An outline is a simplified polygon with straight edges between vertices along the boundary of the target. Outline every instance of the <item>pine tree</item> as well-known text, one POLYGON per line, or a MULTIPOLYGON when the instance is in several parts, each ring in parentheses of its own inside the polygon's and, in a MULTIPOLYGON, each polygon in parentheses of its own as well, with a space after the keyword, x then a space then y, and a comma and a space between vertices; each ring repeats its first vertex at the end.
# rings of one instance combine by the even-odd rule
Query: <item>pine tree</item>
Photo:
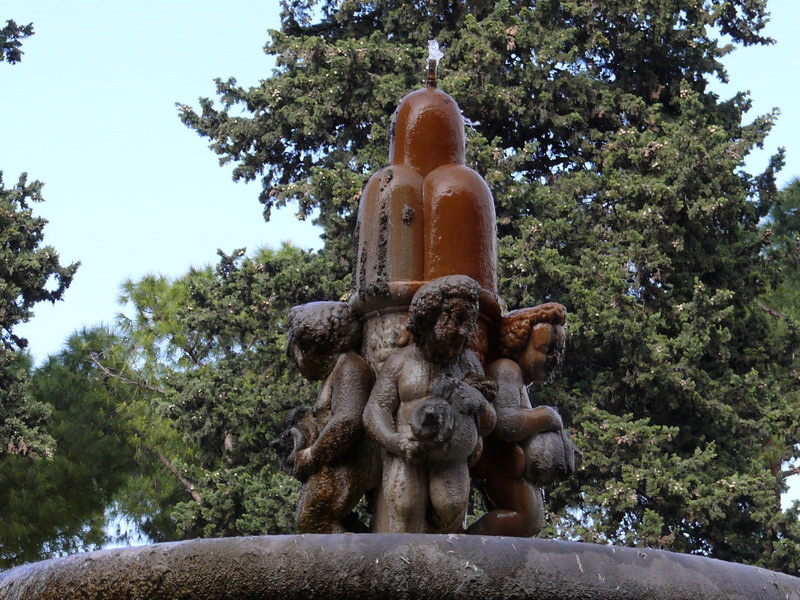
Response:
POLYGON ((50 412, 45 433, 52 438, 52 456, 47 460, 27 461, 11 458, 0 462, 0 515, 0 569, 71 552, 97 549, 110 541, 121 542, 143 535, 155 543, 193 536, 197 533, 179 527, 173 515, 175 505, 191 496, 185 485, 186 463, 191 460, 191 452, 169 420, 159 413, 163 395, 145 369, 132 370, 131 365, 141 365, 141 355, 123 335, 102 326, 74 333, 66 340, 64 349, 33 371, 28 389, 29 397, 50 412), (119 532, 109 525, 122 523, 119 532))
POLYGON ((180 432, 186 453, 176 452, 174 443, 170 453, 185 492, 169 515, 180 537, 291 532, 299 484, 277 469, 276 458, 267 443, 281 434, 283 414, 297 402, 312 404, 316 393, 309 384, 292 373, 284 350, 286 339, 284 316, 292 305, 346 294, 350 282, 345 262, 332 262, 323 255, 286 246, 279 251, 263 250, 248 258, 241 249, 221 256, 215 269, 193 270, 174 281, 155 275, 124 283, 122 301, 133 306, 133 316, 123 319, 119 330, 130 353, 124 361, 112 366, 106 356, 96 356, 93 370, 115 379, 124 386, 148 387, 158 392, 149 402, 151 418, 171 420, 172 425, 163 429, 180 432))
MULTIPOLYGON (((0 569, 73 551, 99 548, 106 540, 104 529, 107 508, 113 495, 131 473, 133 464, 131 447, 125 443, 124 428, 115 416, 114 394, 100 382, 85 376, 85 367, 82 351, 74 352, 68 349, 49 360, 33 374, 28 394, 51 412, 46 431, 54 439, 52 456, 48 460, 24 461, 12 458, 0 461, 0 512, 5 516, 0 522, 0 569)), ((97 348, 108 342, 109 334, 99 331, 72 336, 67 342, 68 348, 83 347, 86 342, 97 348)))
POLYGON ((293 304, 343 295, 349 287, 345 264, 288 246, 278 251, 262 250, 247 258, 241 250, 222 255, 216 268, 197 269, 175 279, 152 275, 123 283, 121 299, 128 312, 111 331, 101 326, 72 334, 64 350, 33 372, 31 398, 53 413, 45 430, 55 439, 52 459, 29 466, 16 461, 0 462, 0 480, 9 484, 0 490, 0 512, 5 518, 0 526, 0 568, 73 551, 95 548, 114 538, 123 541, 141 533, 154 542, 205 536, 291 532, 299 484, 276 468, 276 458, 267 443, 281 433, 283 414, 296 402, 313 403, 316 393, 306 381, 293 376, 285 352, 283 316, 293 304), (129 529, 117 535, 108 529, 110 515, 122 519, 129 529))
POLYGON ((768 297, 768 305, 778 310, 776 316, 780 317, 785 313, 797 320, 800 316, 800 178, 794 177, 781 191, 778 201, 771 210, 769 218, 762 226, 770 237, 771 255, 781 268, 783 276, 781 281, 768 297))
POLYGON ((752 177, 743 168, 744 157, 767 136, 774 114, 742 124, 750 103, 746 93, 723 100, 707 89, 710 77, 726 78, 721 60, 731 48, 716 41, 715 30, 727 34, 735 45, 763 44, 767 12, 763 0, 655 0, 417 3, 382 1, 369 3, 284 1, 281 31, 273 31, 265 50, 277 58, 274 76, 247 90, 231 79, 217 82, 218 104, 201 98, 199 112, 180 106, 183 121, 208 139, 222 162, 234 162, 236 180, 262 179, 265 212, 294 200, 306 214, 317 208, 326 243, 322 257, 351 264, 355 209, 365 177, 386 163, 390 115, 402 95, 422 85, 426 40, 436 38, 446 48, 438 85, 457 99, 466 117, 481 123, 468 131, 468 161, 485 176, 496 198, 502 293, 510 309, 556 299, 570 310, 567 366, 561 384, 534 391, 536 401, 558 405, 586 456, 580 476, 550 494, 550 532, 581 539, 695 552, 797 572, 800 549, 796 520, 780 511, 779 500, 786 481, 781 466, 798 454, 798 379, 785 374, 796 372, 797 327, 779 327, 761 300, 783 277, 765 252, 769 239, 758 226, 776 202, 775 174, 783 160, 777 154, 764 172, 752 177))

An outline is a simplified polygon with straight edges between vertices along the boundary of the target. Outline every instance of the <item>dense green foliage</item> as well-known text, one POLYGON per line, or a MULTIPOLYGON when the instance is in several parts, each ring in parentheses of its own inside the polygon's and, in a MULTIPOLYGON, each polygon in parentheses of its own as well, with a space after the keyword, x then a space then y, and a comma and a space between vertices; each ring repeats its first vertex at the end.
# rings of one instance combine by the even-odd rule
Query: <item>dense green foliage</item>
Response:
POLYGON ((54 302, 61 299, 77 268, 77 264, 66 267, 60 266, 58 256, 52 247, 42 245, 45 220, 32 215, 32 204, 43 200, 41 193, 43 184, 37 180, 29 184, 26 173, 21 175, 17 184, 8 189, 3 185, 2 172, 0 172, 0 230, 3 234, 0 238, 0 283, 0 304, 3 309, 0 315, 0 337, 5 347, 25 348, 27 342, 13 333, 14 326, 29 321, 33 313, 33 307, 36 303, 44 301, 54 302))
POLYGON ((771 235, 771 250, 773 258, 783 268, 783 277, 768 297, 768 304, 778 310, 779 319, 783 313, 790 315, 795 320, 800 319, 800 179, 794 178, 781 192, 778 201, 771 211, 765 227, 771 235))
POLYGON ((32 384, 32 396, 52 409, 47 431, 55 438, 56 448, 51 459, 32 462, 9 459, 0 462, 0 504, 4 515, 14 515, 0 521, 0 567, 98 545, 104 541, 105 510, 115 490, 121 486, 132 471, 131 454, 118 423, 108 417, 114 413, 114 396, 99 383, 81 375, 84 365, 76 364, 76 357, 84 354, 73 347, 80 342, 79 336, 74 336, 68 343, 73 349, 51 359, 35 373, 32 384))
POLYGON ((178 434, 158 412, 160 392, 141 379, 142 371, 132 371, 131 365, 139 363, 137 353, 126 339, 104 327, 74 333, 67 341, 63 350, 33 372, 29 388, 30 398, 52 411, 45 430, 54 439, 52 455, 48 460, 26 461, 11 458, 0 462, 0 512, 7 517, 0 520, 0 568, 75 551, 94 549, 117 539, 127 539, 133 534, 143 534, 153 541, 167 541, 193 535, 191 531, 179 531, 171 514, 174 506, 189 494, 166 465, 178 470, 190 455, 178 434), (108 531, 109 520, 117 522, 123 531, 108 531))
POLYGON ((181 527, 206 536, 285 532, 291 530, 298 483, 276 470, 274 457, 266 443, 278 434, 284 411, 298 403, 313 403, 315 394, 313 387, 291 373, 284 353, 285 335, 283 317, 292 305, 321 298, 338 297, 348 290, 347 264, 331 261, 324 256, 286 247, 279 251, 263 250, 251 258, 244 258, 242 250, 224 256, 213 272, 192 272, 172 283, 152 277, 126 285, 126 299, 135 300, 139 309, 130 326, 156 363, 170 368, 161 380, 167 391, 163 413, 171 419, 197 454, 187 474, 202 498, 186 500, 177 507, 176 518, 181 527))

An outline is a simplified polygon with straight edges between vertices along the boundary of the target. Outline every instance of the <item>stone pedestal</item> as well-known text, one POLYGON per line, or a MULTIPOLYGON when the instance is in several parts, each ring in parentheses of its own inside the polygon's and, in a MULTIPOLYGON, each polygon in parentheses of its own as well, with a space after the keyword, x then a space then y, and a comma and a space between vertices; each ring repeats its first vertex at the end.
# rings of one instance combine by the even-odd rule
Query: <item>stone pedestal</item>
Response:
POLYGON ((370 598, 402 599, 443 598, 476 600, 528 598, 540 600, 668 600, 755 599, 800 600, 800 579, 756 568, 690 555, 551 540, 448 535, 373 534, 367 535, 344 534, 208 539, 93 552, 25 565, 0 574, 0 600, 164 600, 347 599, 370 598))

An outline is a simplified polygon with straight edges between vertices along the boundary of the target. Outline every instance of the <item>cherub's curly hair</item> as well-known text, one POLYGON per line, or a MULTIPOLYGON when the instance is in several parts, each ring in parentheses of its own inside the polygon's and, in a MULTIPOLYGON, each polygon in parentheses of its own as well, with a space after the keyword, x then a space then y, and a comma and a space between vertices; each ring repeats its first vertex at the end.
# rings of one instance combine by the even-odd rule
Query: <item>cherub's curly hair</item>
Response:
POLYGON ((442 304, 446 299, 455 297, 464 299, 475 305, 475 319, 477 323, 478 309, 478 303, 481 287, 476 281, 466 275, 452 275, 439 278, 424 285, 417 291, 412 300, 409 309, 409 320, 407 328, 413 335, 416 343, 419 344, 433 328, 440 313, 442 304))
POLYGON ((360 339, 360 324, 353 314, 348 304, 343 302, 323 301, 309 303, 293 307, 288 314, 288 330, 287 350, 294 342, 303 350, 312 348, 328 350, 332 353, 340 354, 354 348, 360 339))
POLYGON ((526 348, 533 326, 539 323, 549 323, 555 325, 564 325, 566 321, 567 310, 563 305, 553 302, 534 307, 520 309, 513 311, 502 317, 499 329, 498 350, 502 357, 518 360, 526 348))

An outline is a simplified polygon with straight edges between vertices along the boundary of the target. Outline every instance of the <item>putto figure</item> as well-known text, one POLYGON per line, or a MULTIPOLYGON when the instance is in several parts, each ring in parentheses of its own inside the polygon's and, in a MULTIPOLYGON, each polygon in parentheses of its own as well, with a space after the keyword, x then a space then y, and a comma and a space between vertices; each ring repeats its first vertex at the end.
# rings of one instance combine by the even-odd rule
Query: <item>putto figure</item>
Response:
POLYGON ((494 405, 497 417, 496 427, 485 442, 484 452, 472 471, 473 479, 482 490, 491 510, 466 530, 471 534, 528 537, 538 534, 543 524, 543 503, 541 486, 570 477, 581 455, 573 446, 567 433, 563 431, 561 417, 554 408, 547 406, 531 407, 527 387, 530 383, 552 380, 558 375, 564 352, 566 308, 556 302, 514 311, 503 317, 500 328, 498 352, 504 357, 493 362, 487 369, 488 375, 496 381, 498 387, 494 405))
POLYGON ((296 478, 304 482, 297 513, 298 530, 302 533, 339 533, 349 531, 368 531, 351 512, 365 492, 378 487, 380 466, 377 450, 363 433, 362 416, 374 379, 372 368, 353 350, 360 342, 360 327, 347 304, 339 302, 316 302, 294 307, 289 313, 287 353, 296 367, 306 379, 324 381, 313 413, 306 406, 292 411, 289 434, 294 445, 288 461, 296 478))
POLYGON ((468 504, 470 485, 468 462, 479 447, 480 436, 486 435, 494 427, 495 413, 487 399, 467 382, 472 378, 481 378, 483 370, 476 356, 466 347, 477 322, 480 286, 468 276, 457 275, 439 278, 421 287, 414 296, 409 309, 409 330, 416 344, 393 353, 383 365, 364 412, 364 424, 368 433, 383 450, 383 479, 373 530, 382 532, 433 533, 455 532, 461 527, 468 504))

